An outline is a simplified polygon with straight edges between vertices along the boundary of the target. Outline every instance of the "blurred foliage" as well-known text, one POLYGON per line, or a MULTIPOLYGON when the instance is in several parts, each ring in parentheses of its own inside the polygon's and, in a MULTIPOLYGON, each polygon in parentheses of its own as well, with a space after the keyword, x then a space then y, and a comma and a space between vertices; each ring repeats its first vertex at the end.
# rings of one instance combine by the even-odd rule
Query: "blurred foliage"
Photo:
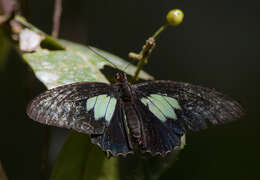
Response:
POLYGON ((3 69, 7 59, 9 51, 10 51, 11 45, 11 44, 7 37, 4 33, 3 28, 2 30, 0 26, 0 72, 3 69))

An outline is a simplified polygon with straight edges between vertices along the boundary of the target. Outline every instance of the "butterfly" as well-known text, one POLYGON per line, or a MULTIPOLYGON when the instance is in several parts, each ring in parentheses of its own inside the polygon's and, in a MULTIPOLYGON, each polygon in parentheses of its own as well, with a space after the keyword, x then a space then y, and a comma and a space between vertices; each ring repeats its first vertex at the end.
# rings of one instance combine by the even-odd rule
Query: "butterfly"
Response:
POLYGON ((121 155, 125 156, 130 153, 138 152, 147 153, 164 156, 170 152, 181 144, 181 137, 185 134, 187 129, 194 131, 198 131, 207 128, 209 124, 221 124, 239 119, 245 113, 240 104, 227 96, 212 89, 186 83, 163 80, 148 81, 143 83, 133 84, 129 83, 125 73, 121 72, 116 74, 116 82, 111 85, 105 83, 95 82, 81 82, 61 86, 48 90, 41 94, 31 101, 27 108, 27 113, 30 118, 41 123, 75 130, 82 133, 90 134, 91 142, 98 145, 107 155, 108 157, 121 155))

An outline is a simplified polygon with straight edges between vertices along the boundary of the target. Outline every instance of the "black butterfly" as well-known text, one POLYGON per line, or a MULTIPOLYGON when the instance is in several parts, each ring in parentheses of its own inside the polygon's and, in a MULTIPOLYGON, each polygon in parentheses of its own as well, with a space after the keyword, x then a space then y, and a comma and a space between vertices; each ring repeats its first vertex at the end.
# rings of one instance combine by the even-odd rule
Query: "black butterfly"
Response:
POLYGON ((216 124, 220 124, 232 121, 240 118, 243 114, 243 109, 240 104, 215 90, 185 83, 161 80, 147 82, 136 84, 130 84, 127 80, 125 72, 116 74, 116 83, 112 85, 96 82, 83 82, 70 84, 58 87, 47 91, 35 98, 28 106, 27 113, 32 119, 44 124, 73 129, 79 132, 90 134, 92 142, 97 145, 110 156, 125 155, 138 150, 142 152, 148 152, 154 155, 165 155, 176 147, 180 146, 180 142, 181 136, 185 134, 187 128, 196 131, 207 128, 207 123, 216 124))

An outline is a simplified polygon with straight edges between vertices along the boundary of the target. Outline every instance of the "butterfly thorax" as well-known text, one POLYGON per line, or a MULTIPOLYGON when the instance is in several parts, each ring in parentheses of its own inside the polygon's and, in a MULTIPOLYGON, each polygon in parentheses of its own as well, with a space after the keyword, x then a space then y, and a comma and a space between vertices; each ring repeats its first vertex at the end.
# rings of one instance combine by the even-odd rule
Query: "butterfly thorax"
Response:
POLYGON ((116 84, 115 82, 114 87, 116 87, 118 91, 118 95, 121 100, 123 100, 124 103, 131 102, 132 100, 133 95, 132 92, 131 85, 128 81, 125 73, 117 73, 116 76, 116 84))

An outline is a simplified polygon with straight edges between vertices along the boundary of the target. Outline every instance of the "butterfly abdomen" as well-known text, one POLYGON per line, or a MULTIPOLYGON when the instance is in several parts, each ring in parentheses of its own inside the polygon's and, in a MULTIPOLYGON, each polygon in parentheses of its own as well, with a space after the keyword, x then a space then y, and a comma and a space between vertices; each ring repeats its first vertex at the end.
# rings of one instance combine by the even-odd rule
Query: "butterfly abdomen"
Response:
POLYGON ((125 103, 124 106, 126 116, 127 124, 128 127, 131 135, 133 137, 136 139, 140 139, 141 137, 141 130, 140 121, 137 114, 135 109, 131 102, 127 103, 125 103))

